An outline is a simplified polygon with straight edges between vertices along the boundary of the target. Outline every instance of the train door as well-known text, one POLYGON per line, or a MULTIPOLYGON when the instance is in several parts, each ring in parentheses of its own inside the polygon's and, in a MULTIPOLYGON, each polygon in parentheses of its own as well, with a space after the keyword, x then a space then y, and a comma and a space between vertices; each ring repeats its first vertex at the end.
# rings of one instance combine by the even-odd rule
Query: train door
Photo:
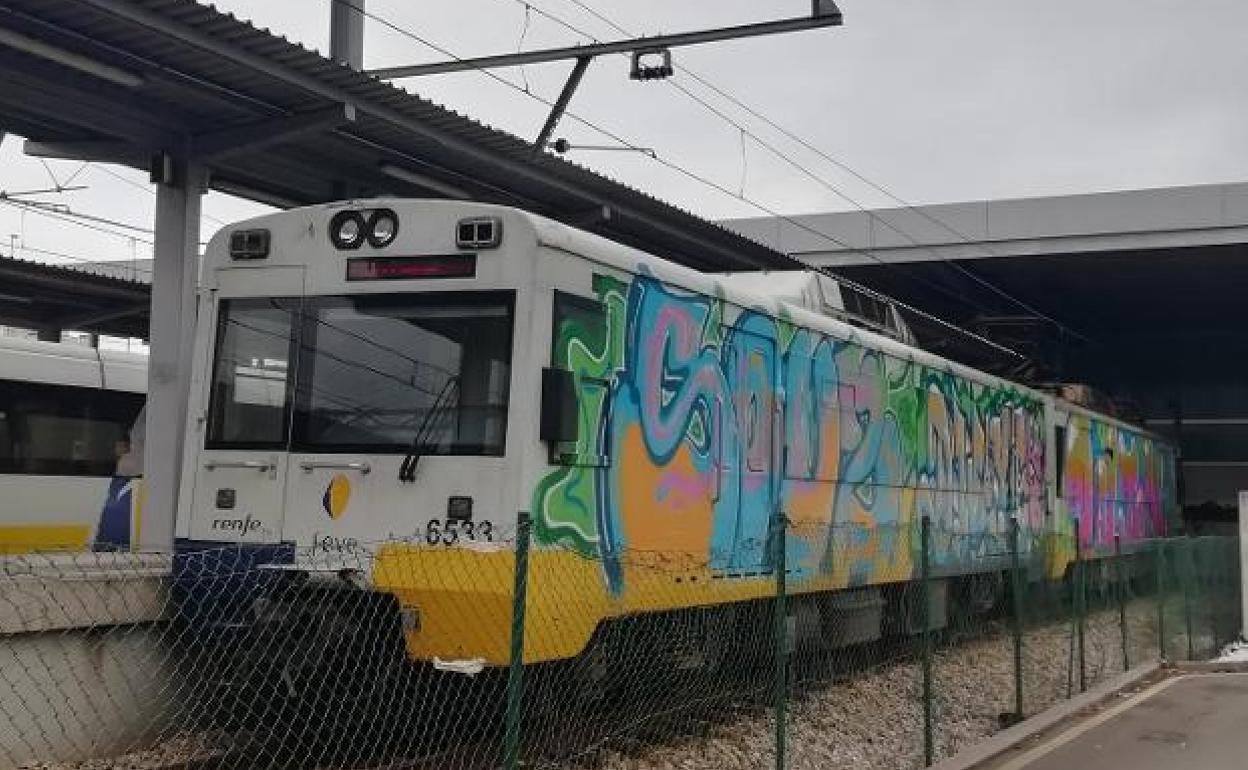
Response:
POLYGON ((298 329, 303 290, 303 267, 255 269, 242 268, 219 270, 215 331, 212 343, 203 345, 199 353, 209 360, 202 394, 207 406, 200 434, 192 438, 203 446, 189 472, 194 473, 189 536, 197 540, 270 543, 281 541, 284 510, 284 495, 294 374, 298 361, 298 329))
POLYGON ((760 573, 770 569, 771 553, 768 542, 769 530, 776 503, 778 469, 776 465, 777 431, 781 423, 777 414, 777 345, 769 330, 765 334, 737 326, 729 333, 728 379, 737 427, 739 450, 735 455, 738 472, 725 475, 739 479, 736 514, 732 534, 732 544, 727 566, 730 572, 741 574, 760 573))

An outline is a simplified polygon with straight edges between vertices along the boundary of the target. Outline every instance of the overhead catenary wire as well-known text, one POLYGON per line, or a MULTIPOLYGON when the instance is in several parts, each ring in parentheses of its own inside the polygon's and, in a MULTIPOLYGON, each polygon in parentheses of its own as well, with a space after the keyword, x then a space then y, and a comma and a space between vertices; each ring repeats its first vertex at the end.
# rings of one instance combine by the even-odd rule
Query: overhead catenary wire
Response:
MULTIPOLYGON (((149 184, 145 184, 129 178, 105 165, 99 163, 89 162, 88 164, 92 170, 99 171, 106 174, 123 183, 152 195, 156 195, 156 191, 153 186, 149 184)), ((220 226, 227 226, 228 222, 205 212, 201 212, 202 217, 220 226)))
MULTIPOLYGON (((25 243, 24 217, 28 211, 52 219, 105 234, 125 239, 130 243, 132 251, 136 241, 152 246, 154 241, 134 234, 153 235, 153 230, 128 223, 78 211, 45 201, 26 201, 15 198, 29 194, 49 194, 82 190, 84 186, 73 186, 73 182, 88 169, 99 170, 124 183, 154 195, 155 191, 151 187, 127 178, 107 167, 91 161, 81 162, 63 182, 44 158, 38 159, 55 186, 53 189, 25 191, 21 193, 0 193, 0 202, 8 203, 20 209, 23 221, 20 249, 25 252, 60 258, 85 264, 120 263, 126 260, 91 259, 48 249, 36 248, 25 243), (123 233, 115 231, 113 227, 128 231, 123 233)), ((131 255, 128 269, 133 273, 150 275, 152 270, 136 266, 131 255)), ((225 225, 223 221, 208 215, 204 217, 225 225)))
POLYGON ((0 204, 12 206, 48 218, 76 225, 80 227, 127 240, 134 239, 149 246, 153 245, 153 241, 149 239, 111 229, 83 220, 86 216, 70 211, 50 208, 29 202, 10 199, 0 199, 0 204))
MULTIPOLYGON (((778 219, 854 253, 859 253, 884 265, 897 268, 895 264, 884 261, 869 252, 849 245, 835 236, 783 214, 735 192, 656 153, 644 154, 670 170, 778 219)), ((801 263, 808 268, 831 275, 839 281, 867 295, 892 304, 914 315, 928 320, 943 328, 1018 359, 1026 359, 1023 355, 986 337, 871 288, 830 272, 817 266, 801 263)), ((465 60, 446 48, 390 20, 351 2, 343 1, 366 17, 447 57, 459 61, 465 60)), ((627 148, 640 151, 642 148, 595 122, 569 110, 563 113, 571 119, 627 148)), ((553 102, 487 69, 478 69, 480 73, 529 98, 551 107, 553 102)), ((961 296, 935 284, 918 279, 936 290, 965 301, 961 296)))
MULTIPOLYGON (((744 189, 739 193, 734 193, 722 185, 713 183, 708 179, 683 167, 667 158, 660 158, 656 153, 651 156, 666 167, 700 183, 709 186, 723 194, 759 209, 775 217, 781 218, 808 232, 879 261, 877 257, 860 249, 854 249, 835 237, 817 228, 797 222, 751 200, 744 195, 744 189)), ((956 326, 925 312, 898 302, 868 287, 856 285, 842 277, 838 279, 872 296, 888 300, 922 317, 929 318, 943 326, 1017 356, 1018 354, 983 337, 956 326)), ((40 207, 33 207, 39 214, 56 218, 78 218, 150 234, 151 230, 126 223, 68 210, 56 210, 55 214, 40 207)), ((355 6, 366 16, 408 36, 452 58, 459 58, 443 47, 438 46, 378 15, 355 6)), ((571 118, 627 147, 634 147, 633 143, 593 122, 573 113, 568 113, 571 118)), ((486 74, 514 89, 549 106, 551 102, 505 79, 488 72, 486 74)), ((80 174, 85 166, 81 166, 74 174, 80 174)), ((104 232, 110 232, 101 228, 91 228, 104 232)), ((151 242, 139 238, 144 244, 151 242)), ((74 223, 86 226, 81 221, 74 223)), ((547 16, 541 9, 535 9, 547 16)))
MULTIPOLYGON (((114 236, 127 239, 133 239, 151 246, 155 245, 152 239, 133 235, 133 233, 141 233, 147 236, 154 236, 154 230, 152 229, 113 219, 70 209, 66 206, 53 204, 46 201, 26 201, 0 198, 0 203, 13 205, 38 214, 58 219, 114 236), (101 227, 101 225, 123 229, 131 232, 123 233, 101 227)), ((198 245, 202 247, 208 244, 204 241, 199 241, 198 245)))
MULTIPOLYGON (((1063 332, 1086 341, 1086 336, 954 261, 942 256, 929 246, 924 246, 906 231, 877 212, 870 211, 860 202, 731 117, 674 79, 668 79, 670 85, 714 115, 737 129, 743 137, 742 150, 744 166, 744 137, 749 137, 787 164, 868 216, 879 221, 914 246, 921 248, 956 271, 995 294, 1037 317, 1046 320, 1063 332)), ((939 225, 965 243, 974 243, 971 239, 929 213, 911 204, 841 161, 834 158, 809 141, 799 136, 697 73, 685 68, 683 72, 696 81, 778 132, 913 212, 939 225)), ((597 36, 540 7, 523 0, 511 0, 523 4, 526 8, 574 33, 597 42, 597 36)), ((624 36, 635 37, 634 33, 580 0, 568 0, 624 36)), ((880 264, 895 267, 897 263, 882 260, 872 252, 837 241, 845 250, 867 257, 880 264)), ((956 298, 981 310, 986 310, 961 295, 952 294, 956 298)), ((991 250, 980 244, 992 256, 996 256, 991 250)), ((912 277, 918 279, 911 271, 905 270, 912 277)))
MULTIPOLYGON (((655 152, 644 153, 671 170, 778 219, 835 244, 852 253, 858 253, 892 269, 911 274, 915 279, 937 291, 962 302, 968 302, 965 297, 913 274, 905 268, 882 260, 868 251, 854 247, 833 235, 767 207, 687 169, 655 152)), ((1022 354, 983 336, 876 290, 814 265, 802 263, 809 268, 832 275, 840 282, 877 299, 891 303, 904 310, 1015 358, 1026 359, 1022 354)), ((366 16, 450 58, 463 61, 458 55, 375 13, 353 6, 366 16)), ((627 148, 639 151, 644 149, 594 122, 569 110, 564 113, 572 119, 627 148)), ((520 93, 549 107, 554 103, 488 70, 478 71, 520 93)), ((550 17, 543 10, 533 7, 537 13, 550 17)))
POLYGON ((154 235, 153 229, 109 218, 73 210, 63 204, 51 204, 41 201, 31 201, 27 202, 19 201, 19 202, 37 209, 46 210, 92 222, 148 235, 154 235))

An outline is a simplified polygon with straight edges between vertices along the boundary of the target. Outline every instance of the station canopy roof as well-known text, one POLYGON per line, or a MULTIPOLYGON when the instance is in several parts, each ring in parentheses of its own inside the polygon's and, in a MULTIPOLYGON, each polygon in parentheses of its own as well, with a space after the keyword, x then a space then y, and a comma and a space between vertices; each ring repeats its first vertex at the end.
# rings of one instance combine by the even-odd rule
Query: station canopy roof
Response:
POLYGON ((40 329, 68 329, 129 337, 147 338, 148 334, 148 311, 150 300, 150 262, 142 260, 140 266, 129 263, 98 263, 67 265, 54 265, 0 256, 0 325, 40 329))
POLYGON ((677 262, 708 270, 792 268, 791 258, 645 194, 545 152, 534 154, 530 142, 491 128, 191 0, 0 0, 0 130, 25 136, 39 153, 120 163, 147 170, 157 154, 199 161, 209 169, 211 188, 284 207, 383 194, 419 197, 459 197, 513 205, 580 227, 677 262))

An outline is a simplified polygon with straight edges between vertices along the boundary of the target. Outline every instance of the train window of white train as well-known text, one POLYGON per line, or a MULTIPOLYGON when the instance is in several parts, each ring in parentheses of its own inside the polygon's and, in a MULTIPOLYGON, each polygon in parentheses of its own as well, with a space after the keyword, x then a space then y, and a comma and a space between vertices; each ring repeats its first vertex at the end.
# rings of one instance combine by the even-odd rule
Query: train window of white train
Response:
POLYGON ((212 389, 210 397, 209 428, 206 444, 208 448, 248 448, 261 449, 285 447, 289 421, 288 411, 291 350, 295 342, 293 321, 299 300, 266 298, 223 300, 220 307, 212 389))
POLYGON ((7 471, 14 458, 13 435, 7 410, 0 410, 0 471, 7 471))
POLYGON ((91 476, 110 476, 114 473, 119 452, 123 450, 130 424, 144 402, 141 394, 39 383, 0 381, 0 404, 4 405, 0 422, 0 472, 36 475, 91 476))
POLYGON ((884 300, 861 291, 851 286, 841 285, 842 298, 846 311, 876 328, 896 331, 896 326, 889 311, 889 306, 884 300))
POLYGON ((512 346, 512 293, 459 293, 447 294, 396 294, 317 298, 308 302, 297 378, 294 445, 308 451, 407 453, 418 436, 423 454, 466 455, 501 455, 504 449, 512 346))

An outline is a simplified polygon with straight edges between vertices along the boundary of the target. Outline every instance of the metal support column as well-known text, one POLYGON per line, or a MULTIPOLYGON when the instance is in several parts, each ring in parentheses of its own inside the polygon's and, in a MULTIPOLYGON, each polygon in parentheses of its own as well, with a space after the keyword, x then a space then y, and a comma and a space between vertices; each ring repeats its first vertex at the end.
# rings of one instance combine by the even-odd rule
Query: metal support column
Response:
POLYGON ((1185 631, 1187 643, 1187 661, 1195 660, 1195 650, 1193 632, 1192 599, 1192 583, 1195 573, 1195 565, 1192 545, 1194 541, 1190 535, 1186 535, 1178 541, 1183 545, 1180 566, 1178 573, 1181 582, 1183 603, 1185 631))
POLYGON ((1124 555, 1122 549, 1120 532, 1115 531, 1114 536, 1115 562, 1115 579, 1116 597, 1118 608, 1122 658, 1124 671, 1130 670, 1129 642, 1126 609, 1127 584, 1130 579, 1131 570, 1124 570, 1123 563, 1124 555))
POLYGON ((1025 586, 1028 582, 1022 571, 1020 549, 1020 526, 1017 513, 1010 515, 1009 536, 1009 543, 1011 562, 1011 598, 1010 607, 1013 650, 1014 698, 1014 711, 1012 717, 1014 724, 1024 719, 1023 689, 1023 615, 1025 586))
POLYGON ((786 766, 788 677, 790 646, 794 641, 789 633, 787 606, 787 565, 786 561, 788 520, 785 514, 778 511, 771 522, 772 558, 775 575, 775 603, 773 607, 773 643, 774 647, 773 704, 775 719, 775 770, 784 770, 786 766))
POLYGON ((363 70, 363 61, 364 15, 365 0, 331 0, 330 51, 330 58, 356 70, 363 70))
POLYGON ((1166 614, 1165 600, 1166 582, 1166 573, 1165 548, 1167 541, 1163 538, 1158 538, 1155 542, 1155 563, 1156 575, 1158 643, 1159 657, 1164 662, 1168 662, 1167 651, 1165 618, 1166 614))
POLYGON ((144 549, 166 550, 172 548, 189 393, 190 369, 196 309, 196 286, 199 269, 200 202, 206 181, 202 167, 177 161, 169 178, 157 185, 150 323, 150 346, 144 463, 147 499, 136 545, 144 549))
POLYGON ((923 728, 924 766, 929 767, 934 763, 933 690, 932 654, 933 650, 931 607, 931 568, 930 559, 931 537, 931 520, 926 515, 921 518, 920 541, 920 620, 922 632, 921 682, 923 707, 923 728))
POLYGON ((532 526, 530 512, 519 512, 517 520, 512 618, 510 646, 510 659, 506 689, 506 703, 504 731, 503 767, 507 770, 516 770, 520 763, 520 754, 524 661, 524 640, 526 624, 528 565, 532 526))
POLYGON ((1075 614, 1077 639, 1079 682, 1080 693, 1087 692, 1086 645, 1086 592, 1084 556, 1081 540, 1081 520, 1077 517, 1073 520, 1075 556, 1073 577, 1074 581, 1072 604, 1075 614))

